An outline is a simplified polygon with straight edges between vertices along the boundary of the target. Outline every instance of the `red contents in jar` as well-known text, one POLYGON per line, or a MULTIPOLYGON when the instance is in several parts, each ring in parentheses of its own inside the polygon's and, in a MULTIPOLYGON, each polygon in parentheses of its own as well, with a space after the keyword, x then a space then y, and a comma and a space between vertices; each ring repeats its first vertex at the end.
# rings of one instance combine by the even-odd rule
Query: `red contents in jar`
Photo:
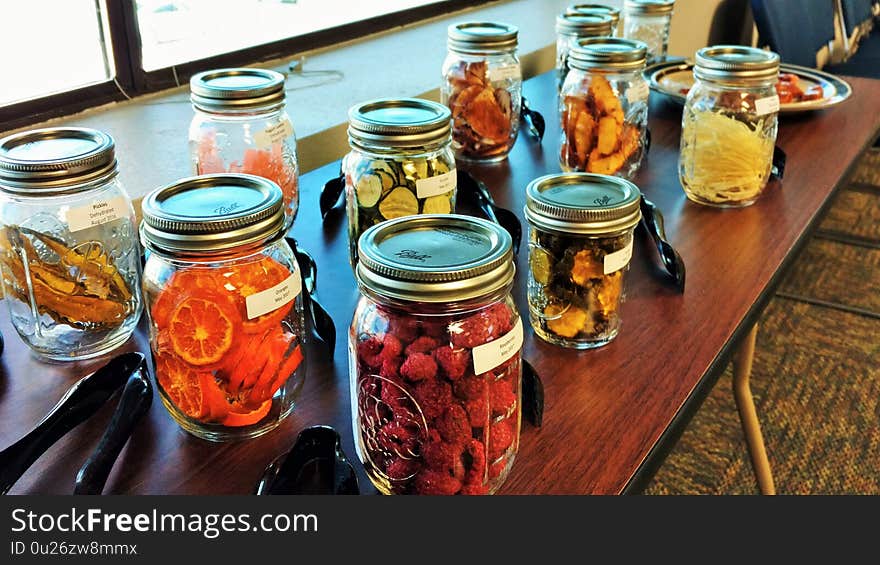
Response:
POLYGON ((246 297, 276 285, 290 276, 291 272, 275 260, 266 257, 258 261, 218 269, 194 268, 177 271, 157 296, 150 311, 156 334, 154 356, 157 380, 168 399, 188 417, 202 422, 234 427, 251 425, 260 421, 270 412, 273 396, 287 381, 304 359, 298 337, 282 322, 293 307, 293 301, 253 319, 248 319, 246 297))
POLYGON ((374 331, 361 333, 354 344, 358 376, 358 416, 367 467, 391 492, 401 494, 488 494, 512 459, 518 444, 520 408, 518 397, 520 362, 518 354, 491 371, 480 375, 474 375, 472 348, 502 337, 512 329, 516 320, 510 307, 501 302, 466 317, 448 317, 425 320, 377 308, 374 331))

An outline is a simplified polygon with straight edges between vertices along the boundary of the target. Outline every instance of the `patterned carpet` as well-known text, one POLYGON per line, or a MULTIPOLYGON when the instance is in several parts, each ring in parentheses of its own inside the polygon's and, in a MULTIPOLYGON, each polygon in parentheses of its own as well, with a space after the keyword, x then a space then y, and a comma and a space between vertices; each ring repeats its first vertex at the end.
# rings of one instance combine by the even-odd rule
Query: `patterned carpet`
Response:
MULTIPOLYGON (((848 187, 840 191, 825 219, 762 316, 751 383, 777 490, 781 494, 880 494, 880 150, 874 149, 863 157, 848 187)), ((758 494, 733 397, 731 371, 728 367, 647 489, 645 494, 758 494)))

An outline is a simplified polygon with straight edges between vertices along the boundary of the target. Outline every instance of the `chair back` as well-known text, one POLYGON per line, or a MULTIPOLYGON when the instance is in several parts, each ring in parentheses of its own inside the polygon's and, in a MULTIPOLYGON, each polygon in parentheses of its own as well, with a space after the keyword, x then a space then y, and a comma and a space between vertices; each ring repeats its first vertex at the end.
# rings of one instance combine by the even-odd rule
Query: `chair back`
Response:
POLYGON ((759 36, 759 41, 762 46, 766 46, 780 55, 782 62, 810 67, 816 67, 816 53, 834 39, 834 0, 751 0, 751 6, 759 36))

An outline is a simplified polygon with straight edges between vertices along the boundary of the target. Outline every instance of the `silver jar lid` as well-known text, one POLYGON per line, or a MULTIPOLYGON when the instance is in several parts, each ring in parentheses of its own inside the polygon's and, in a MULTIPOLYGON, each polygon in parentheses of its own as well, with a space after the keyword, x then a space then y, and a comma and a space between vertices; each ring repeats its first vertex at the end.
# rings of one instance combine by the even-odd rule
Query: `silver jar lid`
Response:
POLYGON ((421 99, 409 98, 405 99, 378 99, 356 105, 349 110, 349 125, 348 132, 350 143, 355 146, 417 147, 448 141, 451 137, 451 112, 445 105, 421 99))
POLYGON ((646 63, 648 47, 644 42, 630 39, 607 37, 589 37, 578 40, 571 50, 568 61, 570 67, 582 70, 630 71, 643 69, 646 63))
POLYGON ((228 68, 205 71, 196 74, 190 78, 191 101, 195 107, 209 111, 216 111, 259 108, 280 103, 285 99, 284 85, 285 79, 282 74, 271 70, 251 68, 228 68))
POLYGON ((44 195, 49 196, 89 189, 87 184, 112 178, 117 172, 114 139, 109 135, 95 129, 67 127, 39 129, 21 132, 0 139, 0 190, 21 195, 37 196, 44 195))
POLYGON ((518 39, 518 27, 509 24, 498 22, 476 22, 467 22, 450 25, 448 29, 448 47, 452 50, 465 53, 491 51, 511 51, 517 47, 518 39))
POLYGON ((563 173, 543 176, 532 181, 527 187, 524 213, 529 223, 541 229, 562 233, 593 235, 611 234, 634 227, 640 220, 640 191, 634 184, 622 178, 588 173, 563 173))
POLYGON ((672 13, 674 8, 675 0, 625 0, 624 5, 624 13, 643 15, 663 15, 672 13))
POLYGON ((572 34, 583 37, 590 37, 611 36, 613 29, 613 20, 609 15, 596 13, 566 13, 557 16, 556 23, 556 29, 557 33, 561 33, 572 34))
POLYGON ((285 225, 281 191, 277 184, 262 177, 242 174, 223 173, 203 175, 182 179, 153 191, 142 202, 143 220, 140 231, 143 244, 148 248, 175 254, 210 254, 269 241, 280 235, 285 225))
POLYGON ((745 46, 731 45, 719 45, 700 49, 697 53, 694 74, 698 79, 718 82, 741 83, 777 83, 780 64, 780 56, 774 52, 745 46))
POLYGON ((512 284, 515 268, 512 258, 512 240, 509 234, 497 224, 475 217, 456 215, 417 215, 387 221, 370 228, 363 233, 358 242, 359 261, 356 271, 357 282, 365 289, 382 297, 406 301, 433 303, 458 302, 488 296, 512 284))
POLYGON ((612 18, 612 27, 616 30, 620 16, 620 10, 614 7, 601 4, 583 3, 569 5, 565 13, 572 14, 606 14, 612 18))

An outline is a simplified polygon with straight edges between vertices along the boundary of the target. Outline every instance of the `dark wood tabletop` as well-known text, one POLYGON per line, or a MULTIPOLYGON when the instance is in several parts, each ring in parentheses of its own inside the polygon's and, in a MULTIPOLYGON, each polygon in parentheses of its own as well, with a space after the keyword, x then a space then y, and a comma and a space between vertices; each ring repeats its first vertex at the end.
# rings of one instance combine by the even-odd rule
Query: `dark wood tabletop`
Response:
MULTIPOLYGON (((777 141, 788 157, 783 183, 773 183, 755 206, 740 210, 719 210, 688 203, 679 184, 677 170, 681 108, 653 94, 649 121, 654 143, 635 183, 665 213, 668 236, 687 264, 687 292, 679 295, 661 276, 649 240, 638 237, 628 281, 620 335, 608 346, 594 351, 573 351, 549 345, 527 330, 523 354, 541 374, 546 394, 544 425, 540 430, 524 423, 520 451, 502 494, 615 493, 637 490, 651 475, 718 376, 741 335, 750 328, 838 185, 846 179, 850 166, 880 131, 880 81, 852 78, 853 98, 827 111, 782 118, 777 141)), ((122 453, 104 491, 110 493, 237 494, 252 492, 266 464, 290 447, 301 429, 312 424, 331 424, 341 433, 346 451, 353 460, 346 333, 358 295, 348 261, 344 211, 340 211, 322 225, 317 198, 323 182, 338 173, 339 163, 332 163, 302 178, 301 208, 292 233, 318 263, 318 295, 337 323, 338 339, 333 359, 315 342, 307 348, 308 378, 296 410, 277 430, 251 441, 217 444, 197 439, 180 430, 157 399, 122 453)), ((0 309, 0 327, 7 344, 0 360, 0 449, 13 442, 34 426, 75 380, 100 366, 105 360, 53 365, 34 359, 9 324, 8 310, 0 309)), ((543 145, 522 134, 507 161, 468 169, 489 186, 498 203, 522 215, 525 185, 536 176, 559 171, 554 74, 548 73, 525 82, 524 95, 547 118, 548 126, 543 145)), ((113 400, 93 418, 63 438, 29 469, 13 488, 12 493, 72 493, 76 472, 99 440, 116 404, 113 400)), ((519 253, 519 274, 514 293, 521 312, 527 320, 525 290, 526 252, 519 253)), ((121 349, 149 351, 142 331, 121 349)), ((375 492, 357 464, 362 492, 375 492)))

